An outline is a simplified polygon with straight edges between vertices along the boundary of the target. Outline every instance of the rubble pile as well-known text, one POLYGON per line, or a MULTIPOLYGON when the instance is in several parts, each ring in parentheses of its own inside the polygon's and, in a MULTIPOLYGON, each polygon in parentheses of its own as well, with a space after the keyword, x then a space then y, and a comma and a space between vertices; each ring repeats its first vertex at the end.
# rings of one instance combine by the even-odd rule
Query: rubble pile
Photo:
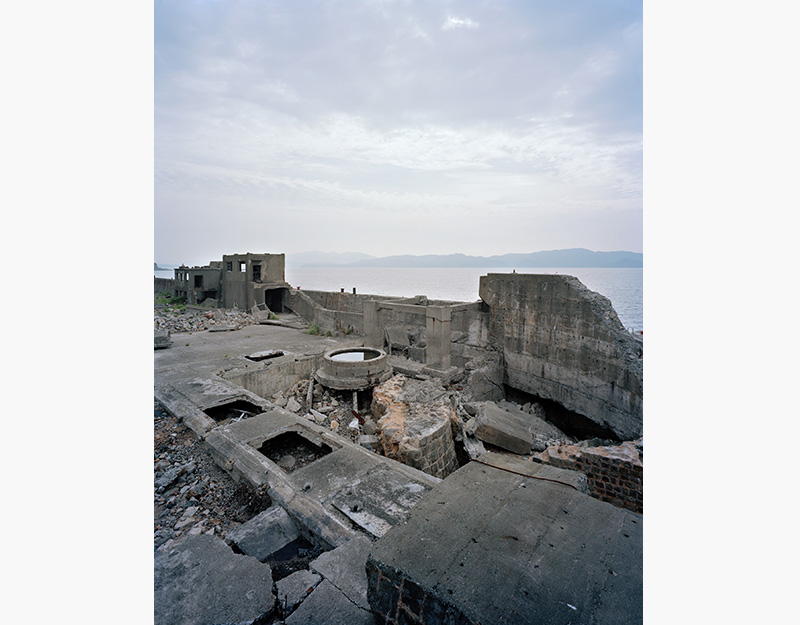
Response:
POLYGON ((277 406, 292 412, 334 432, 358 444, 362 435, 374 435, 376 426, 369 413, 369 405, 365 405, 367 393, 359 393, 359 412, 353 413, 353 393, 349 391, 339 391, 328 389, 314 381, 311 406, 307 405, 309 379, 303 379, 286 391, 279 392, 272 396, 271 401, 277 406))
POLYGON ((209 330, 217 326, 225 326, 235 330, 258 323, 251 313, 238 310, 228 310, 216 309, 205 311, 186 311, 182 312, 178 309, 169 307, 170 308, 154 308, 154 330, 167 330, 171 333, 189 333, 209 330))
POLYGON ((271 501, 265 493, 257 493, 244 483, 236 484, 231 477, 214 463, 202 441, 155 402, 154 407, 154 547, 162 551, 169 551, 178 540, 189 535, 209 534, 225 538, 228 531, 247 521, 270 505, 271 501))

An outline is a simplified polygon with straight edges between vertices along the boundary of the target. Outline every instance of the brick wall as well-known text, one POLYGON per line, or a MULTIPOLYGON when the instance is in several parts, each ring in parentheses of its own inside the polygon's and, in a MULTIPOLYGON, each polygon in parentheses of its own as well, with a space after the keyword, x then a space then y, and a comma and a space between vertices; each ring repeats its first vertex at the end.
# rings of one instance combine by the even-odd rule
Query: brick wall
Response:
POLYGON ((619 507, 631 510, 638 513, 643 513, 643 468, 642 457, 639 451, 642 439, 636 441, 627 441, 617 446, 610 446, 583 448, 573 445, 553 445, 533 457, 535 461, 561 468, 579 471, 586 474, 591 496, 619 507))
POLYGON ((378 563, 369 557, 366 565, 368 586, 367 590, 368 600, 378 625, 438 625, 446 623, 450 625, 472 625, 473 621, 469 619, 456 607, 439 598, 433 593, 421 587, 406 577, 401 572, 378 563))

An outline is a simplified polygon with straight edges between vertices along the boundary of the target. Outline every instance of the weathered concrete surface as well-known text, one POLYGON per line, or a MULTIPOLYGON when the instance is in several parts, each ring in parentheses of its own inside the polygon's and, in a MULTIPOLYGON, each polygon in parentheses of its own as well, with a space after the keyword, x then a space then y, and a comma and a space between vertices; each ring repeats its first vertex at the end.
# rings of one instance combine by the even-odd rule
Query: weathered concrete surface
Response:
POLYGON ((246 555, 251 556, 263 562, 270 558, 273 554, 300 537, 300 533, 287 512, 278 506, 271 506, 242 525, 231 530, 227 536, 227 540, 233 543, 246 555))
POLYGON ((276 599, 273 593, 273 581, 270 567, 248 556, 235 554, 220 538, 204 535, 188 537, 167 554, 156 553, 154 567, 154 625, 195 625, 252 624, 274 612, 276 599))
POLYGON ((489 274, 480 278, 480 298, 490 306, 490 326, 495 348, 502 350, 506 383, 513 388, 553 400, 611 430, 624 441, 642 436, 642 346, 622 325, 607 298, 588 289, 574 277, 562 275, 489 274))
POLYGON ((156 399, 172 414, 182 420, 201 438, 218 424, 203 412, 209 408, 242 399, 267 410, 271 405, 265 398, 290 387, 301 379, 309 377, 324 353, 338 347, 358 346, 362 343, 356 339, 336 340, 332 338, 309 335, 290 328, 270 326, 250 326, 234 332, 212 333, 205 331, 190 334, 173 335, 174 344, 170 349, 154 351, 155 384, 154 391, 156 399), (247 355, 271 350, 284 351, 283 356, 258 362, 249 361, 247 355))
POLYGON ((643 617, 642 590, 642 516, 593 499, 572 487, 566 478, 560 483, 523 475, 527 462, 508 456, 506 471, 472 461, 444 480, 420 501, 405 524, 397 526, 376 542, 367 563, 369 601, 379 623, 423 622, 427 624, 450 623, 535 624, 561 625, 576 624, 640 625, 643 617))
POLYGON ((353 603, 366 610, 371 610, 367 598, 367 583, 365 566, 372 544, 370 540, 362 536, 358 536, 347 543, 321 555, 310 563, 310 569, 320 574, 332 583, 353 603))
POLYGON ((309 570, 300 570, 277 582, 278 600, 279 605, 284 614, 291 613, 314 589, 322 580, 321 576, 309 570))
POLYGON ((457 421, 445 388, 437 382, 428 380, 422 381, 411 379, 400 373, 373 389, 372 414, 378 420, 379 438, 386 456, 414 467, 436 477, 444 478, 457 468, 458 464, 452 436, 452 423, 457 421))
POLYGON ((404 520, 420 496, 439 481, 434 477, 370 452, 332 432, 282 409, 275 409, 258 416, 217 428, 207 434, 206 442, 216 462, 237 480, 243 479, 256 489, 267 484, 272 501, 286 510, 297 523, 304 536, 313 542, 328 547, 336 547, 348 541, 359 533, 352 524, 374 535, 382 535, 389 527, 404 520), (290 433, 298 435, 319 447, 328 447, 331 452, 289 473, 258 451, 264 443, 290 433), (409 496, 399 498, 397 488, 408 490, 409 496))
POLYGON ((484 402, 480 404, 478 413, 474 420, 474 427, 467 427, 467 433, 472 434, 482 441, 521 455, 529 454, 532 450, 543 451, 547 446, 548 440, 562 440, 566 438, 560 430, 540 418, 516 408, 510 406, 502 408, 493 402, 484 402))
POLYGON ((371 612, 359 607, 353 603, 340 591, 327 580, 323 580, 297 610, 285 620, 285 625, 374 625, 375 619, 371 612))

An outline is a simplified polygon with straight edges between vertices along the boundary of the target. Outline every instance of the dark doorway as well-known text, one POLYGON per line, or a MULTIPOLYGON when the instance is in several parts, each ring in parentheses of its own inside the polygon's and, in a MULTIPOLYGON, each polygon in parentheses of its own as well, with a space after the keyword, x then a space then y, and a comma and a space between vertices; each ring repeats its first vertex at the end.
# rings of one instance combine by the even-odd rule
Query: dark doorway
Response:
POLYGON ((280 313, 285 312, 283 306, 283 289, 267 289, 264 293, 265 300, 264 302, 271 312, 280 313))

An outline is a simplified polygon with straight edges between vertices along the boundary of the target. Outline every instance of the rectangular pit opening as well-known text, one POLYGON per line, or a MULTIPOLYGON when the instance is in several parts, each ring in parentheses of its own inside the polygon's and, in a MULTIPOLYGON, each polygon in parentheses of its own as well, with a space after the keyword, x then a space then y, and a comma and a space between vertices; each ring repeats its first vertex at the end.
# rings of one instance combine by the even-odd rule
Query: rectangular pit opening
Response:
POLYGON ((217 423, 221 425, 247 418, 254 416, 263 412, 262 408, 248 401, 240 399, 224 404, 206 409, 203 412, 217 423))
POLYGON ((317 445, 296 431, 289 431, 269 439, 262 444, 258 449, 260 453, 276 464, 286 473, 291 473, 329 454, 333 451, 330 446, 324 443, 317 445))

